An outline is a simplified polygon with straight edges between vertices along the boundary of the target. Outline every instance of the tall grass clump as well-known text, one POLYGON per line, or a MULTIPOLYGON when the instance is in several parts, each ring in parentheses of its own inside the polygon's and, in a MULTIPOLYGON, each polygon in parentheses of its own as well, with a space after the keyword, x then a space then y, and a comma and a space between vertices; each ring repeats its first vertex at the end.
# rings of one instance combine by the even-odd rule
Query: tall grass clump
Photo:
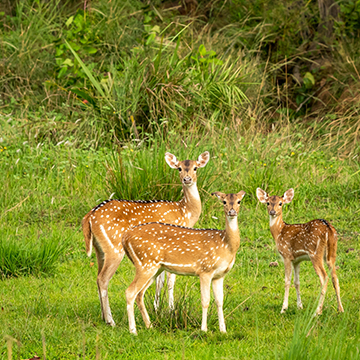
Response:
POLYGON ((61 239, 61 233, 56 229, 50 234, 40 236, 35 240, 29 233, 29 239, 24 233, 17 238, 9 234, 2 235, 0 242, 0 275, 3 279, 9 277, 14 277, 26 275, 33 275, 50 274, 53 272, 60 257, 65 255, 66 250, 69 248, 69 243, 61 239))
POLYGON ((309 307, 305 314, 298 316, 295 321, 293 336, 292 340, 288 345, 287 349, 281 358, 285 360, 294 360, 303 359, 307 360, 323 358, 326 359, 357 359, 360 353, 359 330, 359 326, 355 329, 349 329, 349 315, 345 313, 336 316, 341 318, 337 323, 335 334, 329 337, 329 329, 332 325, 334 321, 330 315, 326 315, 326 319, 320 322, 313 314, 316 307, 309 307))
MULTIPOLYGON (((205 146, 201 141, 189 142, 187 149, 180 145, 180 140, 175 138, 171 145, 160 140, 159 143, 154 143, 151 147, 141 150, 131 144, 123 149, 118 149, 108 161, 107 166, 107 170, 108 190, 114 192, 116 196, 125 199, 142 199, 146 200, 159 199, 167 199, 175 201, 181 197, 182 190, 178 172, 171 169, 165 161, 165 151, 172 151, 179 161, 189 159, 196 160, 201 153, 208 150, 212 156, 212 146, 205 146)), ((198 175, 198 184, 199 188, 208 188, 214 179, 211 166, 199 170, 198 175)))
POLYGON ((250 59, 242 52, 225 56, 218 56, 215 51, 206 49, 203 43, 193 50, 184 52, 186 48, 186 41, 182 42, 179 33, 164 40, 164 35, 155 38, 150 49, 144 45, 138 48, 131 58, 123 58, 120 63, 112 67, 105 77, 93 77, 88 66, 81 60, 72 47, 68 45, 77 60, 88 77, 93 89, 86 94, 79 93, 105 116, 111 120, 110 124, 119 136, 132 135, 139 138, 139 133, 143 134, 150 130, 155 132, 159 129, 165 133, 170 129, 181 125, 184 129, 195 124, 209 128, 239 118, 249 106, 249 100, 247 94, 259 94, 261 81, 259 65, 255 59, 250 59))

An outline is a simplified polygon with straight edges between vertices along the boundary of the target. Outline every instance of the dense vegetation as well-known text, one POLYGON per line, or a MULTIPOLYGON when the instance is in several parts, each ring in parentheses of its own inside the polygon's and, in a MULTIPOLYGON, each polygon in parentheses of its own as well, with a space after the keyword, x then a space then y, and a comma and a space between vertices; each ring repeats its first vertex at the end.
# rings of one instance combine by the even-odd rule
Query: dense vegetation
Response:
POLYGON ((0 274, 2 278, 0 285, 0 353, 2 358, 30 358, 36 354, 51 359, 179 358, 183 359, 214 358, 354 359, 359 357, 360 346, 359 309, 359 219, 360 166, 359 161, 360 5, 358 1, 337 2, 332 0, 304 1, 257 0, 207 1, 203 0, 163 1, 79 1, 3 0, 0 4, 0 174, 0 274), (176 290, 176 311, 168 312, 166 295, 159 313, 154 312, 152 304, 154 290, 149 289, 145 301, 155 328, 146 330, 137 311, 138 339, 129 335, 124 292, 134 276, 133 267, 126 258, 111 281, 109 297, 117 327, 110 329, 101 320, 96 284, 96 257, 86 258, 80 224, 82 217, 101 200, 113 197, 133 199, 180 199, 181 191, 177 172, 170 169, 164 161, 164 151, 171 151, 180 159, 195 158, 205 149, 211 152, 211 161, 198 174, 203 213, 196 227, 224 227, 221 205, 209 195, 213 191, 246 191, 240 216, 241 244, 234 268, 225 279, 226 291, 225 313, 228 335, 219 334, 215 305, 210 308, 208 334, 200 333, 201 306, 197 279, 178 278, 176 290), (255 198, 255 189, 259 186, 278 196, 292 186, 296 197, 286 208, 284 218, 289 224, 323 217, 331 222, 340 234, 337 265, 345 314, 337 314, 334 289, 329 285, 323 316, 311 318, 319 293, 318 279, 310 263, 303 263, 300 277, 305 311, 296 310, 295 289, 291 287, 289 311, 280 316, 284 284, 283 265, 273 269, 268 263, 277 259, 265 209, 255 198))
POLYGON ((79 142, 79 133, 87 132, 89 141, 97 143, 105 132, 113 132, 119 140, 129 136, 140 137, 160 129, 164 136, 175 127, 188 127, 194 125, 210 129, 229 122, 281 124, 284 119, 296 122, 326 121, 335 130, 344 125, 357 127, 358 121, 359 48, 360 10, 358 1, 337 2, 332 0, 304 1, 257 0, 252 2, 238 0, 221 2, 211 1, 117 1, 73 2, 29 0, 4 4, 0 26, 3 40, 1 44, 1 107, 5 113, 16 111, 30 138, 51 138, 54 143, 75 138, 79 142))

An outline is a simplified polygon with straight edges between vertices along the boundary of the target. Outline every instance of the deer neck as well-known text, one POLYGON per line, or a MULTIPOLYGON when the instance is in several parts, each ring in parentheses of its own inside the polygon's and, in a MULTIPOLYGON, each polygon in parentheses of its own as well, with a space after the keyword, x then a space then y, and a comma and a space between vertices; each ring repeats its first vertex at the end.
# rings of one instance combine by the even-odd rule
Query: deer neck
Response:
POLYGON ((270 229, 275 242, 277 242, 279 236, 285 224, 282 218, 282 214, 281 214, 275 217, 271 216, 270 217, 270 229))
POLYGON ((228 244, 231 252, 236 253, 240 245, 240 237, 238 225, 238 221, 237 217, 231 217, 226 216, 226 220, 225 237, 224 241, 228 244))
POLYGON ((196 223, 200 216, 201 212, 201 201, 196 182, 190 186, 183 185, 183 189, 184 195, 183 199, 180 202, 180 204, 183 209, 185 218, 188 218, 189 225, 187 226, 192 227, 196 223))

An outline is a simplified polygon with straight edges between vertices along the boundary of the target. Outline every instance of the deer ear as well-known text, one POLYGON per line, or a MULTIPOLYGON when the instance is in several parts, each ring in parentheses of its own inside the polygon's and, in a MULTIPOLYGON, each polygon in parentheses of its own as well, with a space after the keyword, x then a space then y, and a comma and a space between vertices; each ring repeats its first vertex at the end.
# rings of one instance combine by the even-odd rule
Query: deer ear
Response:
POLYGON ((165 159, 167 163, 171 168, 175 169, 179 168, 178 167, 179 162, 178 161, 174 155, 168 152, 166 152, 165 155, 165 159))
POLYGON ((291 202, 294 196, 294 190, 295 189, 291 188, 285 192, 283 196, 283 200, 284 204, 289 203, 291 202))
POLYGON ((242 200, 246 193, 245 191, 241 190, 241 191, 237 193, 237 197, 238 195, 240 202, 242 200))
POLYGON ((217 196, 220 200, 223 199, 226 194, 219 192, 214 192, 210 194, 213 195, 217 196))
POLYGON ((197 162, 198 167, 205 167, 208 162, 210 158, 210 155, 208 151, 207 151, 203 153, 198 157, 197 162))
POLYGON ((266 203, 268 198, 268 194, 263 190, 261 188, 257 188, 256 193, 258 200, 262 203, 266 203))

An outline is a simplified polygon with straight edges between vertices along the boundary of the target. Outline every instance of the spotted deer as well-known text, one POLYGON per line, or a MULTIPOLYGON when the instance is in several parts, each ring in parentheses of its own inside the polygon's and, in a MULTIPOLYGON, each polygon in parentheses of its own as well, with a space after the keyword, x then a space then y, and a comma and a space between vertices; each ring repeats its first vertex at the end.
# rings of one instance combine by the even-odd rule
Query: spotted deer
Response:
MULTIPOLYGON (((165 153, 165 159, 170 167, 178 170, 182 184, 184 196, 180 201, 174 201, 154 200, 150 201, 114 200, 107 200, 95 207, 83 218, 82 225, 85 240, 87 256, 90 256, 94 245, 98 264, 98 272, 97 281, 102 317, 108 325, 116 326, 111 313, 108 297, 108 285, 124 256, 124 250, 121 243, 121 236, 128 230, 137 225, 150 222, 163 222, 190 227, 194 226, 201 213, 201 201, 197 186, 197 169, 205 166, 211 157, 207 151, 200 155, 196 161, 190 160, 178 161, 176 157, 170 153, 165 153)), ((170 308, 173 308, 173 290, 176 276, 171 274, 168 278, 169 302, 170 308)), ((164 277, 158 281, 155 302, 155 306, 159 304, 160 291, 164 281, 164 277)))
POLYGON ((137 335, 134 313, 134 304, 135 298, 147 328, 151 327, 151 322, 144 303, 144 294, 155 278, 164 271, 187 276, 196 276, 200 278, 202 313, 202 321, 201 330, 207 331, 207 311, 210 300, 210 284, 212 283, 213 291, 218 312, 220 332, 226 332, 226 328, 223 313, 223 280, 225 275, 233 266, 240 241, 237 217, 242 199, 245 194, 244 190, 236 194, 225 194, 218 192, 212 193, 223 201, 226 218, 226 230, 206 229, 196 229, 159 223, 150 223, 137 226, 125 233, 122 238, 122 243, 127 255, 135 266, 136 272, 134 280, 126 291, 126 298, 130 333, 137 335))
POLYGON ((301 262, 307 260, 311 261, 316 273, 319 277, 322 289, 316 314, 321 314, 324 300, 327 288, 328 278, 324 265, 323 260, 325 260, 331 273, 333 285, 336 293, 338 305, 338 312, 344 312, 343 307, 341 302, 339 282, 336 273, 335 265, 337 246, 337 233, 334 227, 327 221, 322 219, 318 219, 302 224, 286 224, 282 218, 282 213, 283 205, 291 202, 294 196, 294 189, 287 190, 282 197, 276 196, 270 196, 263 190, 258 187, 256 193, 259 201, 267 205, 267 209, 270 217, 270 227, 271 233, 275 241, 277 250, 284 262, 285 270, 285 294, 281 312, 284 313, 288 307, 288 298, 292 272, 292 266, 294 269, 294 284, 297 295, 297 306, 301 309, 303 308, 300 295, 300 284, 299 275, 301 262))

